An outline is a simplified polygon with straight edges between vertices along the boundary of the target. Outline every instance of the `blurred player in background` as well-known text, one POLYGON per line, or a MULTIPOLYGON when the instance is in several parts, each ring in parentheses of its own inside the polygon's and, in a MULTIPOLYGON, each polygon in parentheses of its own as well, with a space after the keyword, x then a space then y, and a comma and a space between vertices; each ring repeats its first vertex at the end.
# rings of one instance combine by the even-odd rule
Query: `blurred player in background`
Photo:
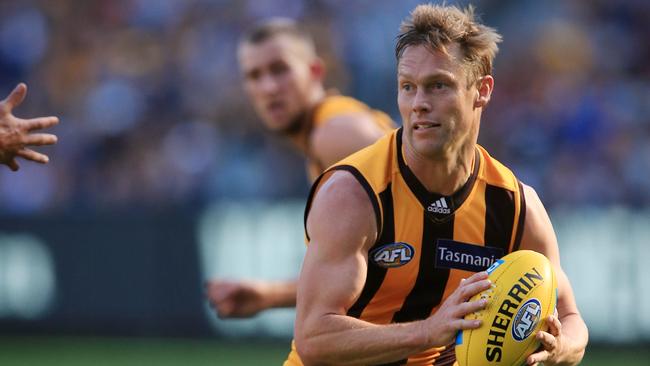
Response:
POLYGON ((31 133, 34 131, 54 126, 59 122, 58 117, 44 117, 29 119, 22 119, 15 117, 12 113, 13 109, 21 104, 26 95, 27 86, 21 82, 4 100, 0 101, 0 164, 4 164, 14 171, 19 170, 19 165, 16 159, 18 157, 44 164, 49 161, 48 156, 30 149, 26 146, 38 146, 51 145, 57 143, 57 138, 55 135, 43 133, 31 133))
MULTIPOLYGON (((395 127, 392 120, 384 113, 370 108, 358 100, 326 91, 324 85, 325 69, 323 61, 317 56, 314 43, 310 36, 293 21, 286 19, 274 19, 256 26, 240 41, 238 52, 238 58, 244 81, 244 87, 252 102, 256 112, 269 130, 285 137, 307 158, 309 174, 313 180, 326 168, 341 159, 373 143, 395 127)), ((250 317, 265 309, 280 307, 294 307, 296 300, 296 282, 234 281, 215 279, 207 283, 207 296, 220 317, 250 317)))
MULTIPOLYGON (((471 7, 465 10, 452 6, 419 5, 401 28, 396 47, 398 66, 398 104, 404 127, 379 140, 376 144, 337 163, 317 179, 308 202, 306 229, 309 242, 298 285, 295 349, 284 365, 318 364, 353 365, 453 365, 455 361, 453 342, 458 330, 489 326, 463 316, 487 307, 487 299, 467 300, 490 287, 485 265, 468 264, 461 257, 497 258, 517 249, 534 250, 547 256, 553 265, 558 281, 558 315, 545 318, 550 330, 535 334, 543 348, 528 357, 527 364, 574 365, 582 360, 587 341, 587 330, 577 308, 571 286, 561 267, 557 240, 546 210, 533 189, 520 183, 511 171, 493 158, 477 144, 481 115, 490 100, 494 84, 492 65, 501 37, 495 30, 477 22, 471 7)), ((499 354, 492 354, 488 360, 497 361, 499 354)))

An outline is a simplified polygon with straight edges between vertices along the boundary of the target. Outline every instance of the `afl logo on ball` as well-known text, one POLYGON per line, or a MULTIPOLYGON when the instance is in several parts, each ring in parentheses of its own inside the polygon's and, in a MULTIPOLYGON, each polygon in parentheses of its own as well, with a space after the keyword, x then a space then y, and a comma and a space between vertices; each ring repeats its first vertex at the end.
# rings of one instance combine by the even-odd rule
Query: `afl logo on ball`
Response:
POLYGON ((410 262, 414 254, 414 248, 409 244, 402 242, 397 242, 380 246, 372 251, 371 250, 370 257, 373 262, 382 268, 393 268, 402 266, 410 262))
POLYGON ((512 333, 513 339, 520 342, 527 338, 533 331, 540 320, 541 308, 540 302, 537 299, 533 298, 525 302, 521 307, 515 316, 512 328, 512 333))

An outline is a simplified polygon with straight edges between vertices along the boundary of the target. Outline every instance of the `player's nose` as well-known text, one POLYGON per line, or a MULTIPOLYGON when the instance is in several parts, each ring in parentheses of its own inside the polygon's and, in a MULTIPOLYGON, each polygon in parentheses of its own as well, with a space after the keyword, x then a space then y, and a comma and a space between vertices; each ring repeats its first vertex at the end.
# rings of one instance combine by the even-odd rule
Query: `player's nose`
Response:
POLYGON ((276 93, 279 89, 279 84, 275 77, 274 76, 266 74, 259 78, 258 84, 259 90, 267 94, 271 94, 276 93))
POLYGON ((432 108, 429 100, 427 94, 421 89, 423 88, 418 88, 414 97, 412 101, 412 108, 415 113, 419 115, 430 112, 432 108))

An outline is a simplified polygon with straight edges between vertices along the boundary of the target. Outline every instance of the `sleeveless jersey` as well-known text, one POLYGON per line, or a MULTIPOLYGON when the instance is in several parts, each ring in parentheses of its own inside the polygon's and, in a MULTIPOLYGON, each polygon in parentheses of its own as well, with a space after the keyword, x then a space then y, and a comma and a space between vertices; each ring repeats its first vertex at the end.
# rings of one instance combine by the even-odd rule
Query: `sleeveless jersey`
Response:
MULTIPOLYGON (((314 184, 306 209, 305 223, 314 194, 331 171, 344 170, 352 173, 365 189, 374 208, 378 230, 378 239, 368 251, 367 278, 360 295, 347 311, 347 315, 377 324, 399 323, 424 319, 435 313, 437 309, 458 286, 462 279, 486 268, 503 255, 518 249, 523 231, 525 204, 522 185, 510 170, 493 158, 481 147, 477 145, 472 173, 462 188, 449 197, 428 192, 406 164, 402 154, 401 128, 376 143, 341 161, 322 174, 314 184)), ((452 345, 433 349, 387 365, 453 365, 456 361, 452 345)), ((285 365, 301 365, 294 348, 285 365)))
MULTIPOLYGON (((312 130, 322 126, 328 121, 334 118, 348 114, 361 113, 369 113, 372 117, 374 122, 383 130, 387 133, 395 128, 393 121, 387 114, 378 110, 372 109, 361 101, 350 97, 338 95, 329 95, 321 103, 317 105, 312 114, 311 122, 312 130)), ((308 172, 312 180, 319 176, 327 167, 323 165, 309 153, 308 172)))

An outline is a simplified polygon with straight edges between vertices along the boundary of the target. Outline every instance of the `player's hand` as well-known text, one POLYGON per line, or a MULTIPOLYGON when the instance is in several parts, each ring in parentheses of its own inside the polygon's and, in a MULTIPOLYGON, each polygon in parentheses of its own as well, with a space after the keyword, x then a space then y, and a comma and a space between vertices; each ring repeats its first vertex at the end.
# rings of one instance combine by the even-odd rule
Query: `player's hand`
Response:
POLYGON ((30 133, 36 130, 47 128, 56 125, 59 121, 57 117, 44 117, 29 119, 21 119, 16 117, 12 114, 12 110, 16 107, 20 105, 26 96, 27 88, 25 84, 20 83, 9 95, 6 99, 0 101, 0 164, 4 164, 9 166, 14 171, 18 170, 19 166, 16 160, 17 156, 25 159, 40 163, 47 163, 49 160, 48 156, 37 152, 26 147, 27 146, 36 146, 51 145, 57 143, 57 138, 55 135, 42 133, 30 133))
POLYGON ((481 292, 490 288, 491 282, 489 281, 487 272, 479 272, 462 281, 458 288, 454 291, 440 307, 433 316, 427 319, 428 327, 426 331, 431 337, 429 343, 433 346, 444 346, 453 342, 459 330, 479 328, 481 324, 481 320, 467 320, 463 318, 468 314, 484 309, 487 305, 487 299, 480 299, 476 301, 467 301, 473 296, 481 292))
POLYGON ((262 282, 244 281, 234 281, 213 280, 206 282, 206 287, 207 297, 212 307, 216 310, 217 314, 220 318, 240 318, 251 317, 268 308, 266 284, 262 282))
POLYGON ((561 323, 556 315, 545 318, 549 328, 548 332, 540 331, 536 334, 536 338, 541 342, 541 346, 538 352, 534 353, 527 358, 527 365, 537 365, 542 362, 546 365, 558 365, 563 363, 559 360, 563 353, 563 346, 562 327, 561 323))

